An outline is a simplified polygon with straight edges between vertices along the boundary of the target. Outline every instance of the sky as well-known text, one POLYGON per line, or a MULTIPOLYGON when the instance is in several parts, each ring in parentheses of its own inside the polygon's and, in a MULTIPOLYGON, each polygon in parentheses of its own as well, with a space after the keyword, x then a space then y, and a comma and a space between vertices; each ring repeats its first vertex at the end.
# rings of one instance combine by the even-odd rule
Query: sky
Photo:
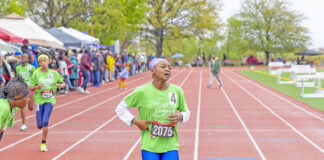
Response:
MULTIPOLYGON (((291 9, 292 9, 304 14, 304 15, 307 19, 303 22, 304 26, 308 28, 310 32, 311 40, 312 45, 308 48, 313 49, 324 48, 324 0, 288 0, 291 4, 291 9)), ((222 0, 223 4, 222 10, 220 13, 220 17, 224 20, 225 20, 233 14, 238 12, 240 8, 240 4, 242 0, 222 0)))

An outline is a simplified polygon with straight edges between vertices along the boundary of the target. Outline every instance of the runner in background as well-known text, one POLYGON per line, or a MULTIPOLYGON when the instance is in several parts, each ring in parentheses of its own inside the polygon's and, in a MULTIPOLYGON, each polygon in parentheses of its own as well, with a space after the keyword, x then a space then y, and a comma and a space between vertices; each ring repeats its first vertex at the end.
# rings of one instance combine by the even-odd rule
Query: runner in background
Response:
POLYGON ((214 77, 216 77, 216 78, 219 83, 219 87, 221 88, 223 86, 221 80, 219 76, 220 70, 220 61, 218 60, 218 56, 217 58, 213 53, 211 61, 211 67, 210 78, 208 86, 208 88, 211 88, 212 86, 214 77))
MULTIPOLYGON (((22 77, 29 86, 31 78, 36 69, 34 69, 36 68, 27 62, 29 62, 29 58, 28 53, 24 53, 22 56, 22 62, 18 67, 17 65, 16 71, 17 75, 22 77)), ((26 130, 27 128, 27 124, 25 122, 25 108, 20 108, 20 110, 22 121, 22 125, 20 129, 22 131, 26 130)), ((29 101, 32 101, 32 109, 30 106, 29 109, 31 110, 33 109, 34 99, 31 95, 29 101)))
POLYGON ((116 112, 120 119, 130 126, 136 125, 141 131, 141 138, 142 160, 178 160, 179 158, 178 149, 179 151, 179 145, 177 129, 177 122, 187 122, 190 116, 190 112, 187 106, 183 90, 178 86, 168 83, 171 76, 171 66, 167 60, 159 58, 150 61, 149 68, 152 74, 153 82, 144 85, 139 87, 134 91, 123 99, 117 107, 116 112), (129 112, 129 108, 137 108, 140 116, 137 118, 129 112))
POLYGON ((40 148, 42 152, 46 152, 47 150, 46 139, 47 139, 49 119, 54 105, 55 105, 56 101, 56 92, 57 88, 64 88, 67 86, 64 82, 64 78, 56 71, 49 69, 49 56, 45 53, 41 53, 38 57, 38 62, 40 66, 41 69, 34 72, 30 83, 31 89, 35 91, 34 97, 37 105, 36 108, 36 115, 37 125, 39 129, 43 129, 42 139, 40 148))

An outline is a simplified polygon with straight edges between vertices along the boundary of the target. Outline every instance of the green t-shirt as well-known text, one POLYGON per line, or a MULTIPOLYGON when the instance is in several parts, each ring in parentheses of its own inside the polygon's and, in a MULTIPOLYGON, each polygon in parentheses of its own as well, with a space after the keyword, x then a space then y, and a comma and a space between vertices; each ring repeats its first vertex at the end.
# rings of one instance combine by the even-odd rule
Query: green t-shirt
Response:
POLYGON ((49 69, 48 72, 44 73, 41 70, 35 71, 32 77, 30 82, 30 86, 36 86, 39 84, 43 84, 43 85, 42 89, 39 89, 35 90, 34 97, 36 104, 52 103, 54 105, 56 102, 56 97, 57 83, 59 83, 63 82, 64 78, 56 71, 49 69))
POLYGON ((22 65, 17 66, 16 71, 17 75, 21 76, 28 85, 30 84, 30 81, 32 76, 35 71, 36 70, 34 66, 33 66, 28 63, 27 62, 26 66, 22 66, 22 65))
POLYGON ((218 60, 212 60, 211 63, 211 69, 213 74, 218 74, 220 71, 220 61, 218 60))
MULTIPOLYGON (((155 88, 151 82, 138 88, 130 94, 124 98, 125 101, 130 108, 138 107, 139 117, 140 120, 154 120, 163 123, 169 124, 168 117, 177 110, 181 112, 186 112, 187 106, 184 94, 182 89, 176 85, 170 84, 169 85, 168 89, 162 91, 155 88)), ((153 138, 150 136, 151 130, 151 124, 149 124, 149 130, 141 131, 141 148, 144 150, 157 153, 162 153, 173 150, 178 150, 179 146, 177 129, 177 125, 175 126, 174 137, 170 138, 158 137, 153 138)))
POLYGON ((6 130, 8 126, 9 127, 12 127, 14 124, 14 117, 18 109, 15 106, 10 112, 10 105, 7 99, 0 98, 0 130, 6 130))

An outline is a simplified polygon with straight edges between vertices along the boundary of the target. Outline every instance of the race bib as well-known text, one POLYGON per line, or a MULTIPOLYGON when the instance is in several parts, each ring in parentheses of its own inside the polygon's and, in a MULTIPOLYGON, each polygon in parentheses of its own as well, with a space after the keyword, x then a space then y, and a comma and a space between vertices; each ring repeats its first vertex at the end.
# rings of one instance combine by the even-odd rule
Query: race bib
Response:
POLYGON ((175 105, 177 101, 177 96, 176 92, 172 92, 168 93, 169 96, 169 100, 170 104, 175 105))
POLYGON ((32 68, 33 67, 28 65, 27 68, 27 69, 29 72, 32 68))
POLYGON ((153 121, 151 131, 151 136, 154 137, 156 136, 168 138, 174 137, 174 135, 175 125, 171 124, 165 124, 155 121, 153 121))
POLYGON ((53 89, 50 90, 42 91, 41 92, 42 97, 46 99, 46 98, 50 98, 53 97, 53 89))

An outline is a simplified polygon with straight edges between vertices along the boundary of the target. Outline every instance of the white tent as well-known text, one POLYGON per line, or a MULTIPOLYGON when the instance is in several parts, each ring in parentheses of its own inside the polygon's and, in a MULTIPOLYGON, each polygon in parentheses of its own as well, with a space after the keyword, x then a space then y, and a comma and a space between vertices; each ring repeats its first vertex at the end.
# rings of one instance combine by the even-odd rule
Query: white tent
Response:
POLYGON ((28 18, 24 18, 17 14, 13 13, 13 14, 8 15, 0 19, 0 27, 1 27, 15 34, 16 35, 29 40, 30 44, 34 44, 48 47, 52 47, 60 49, 64 49, 63 44, 63 43, 44 30, 34 22, 28 18))
POLYGON ((82 42, 82 46, 85 46, 89 44, 99 44, 100 40, 99 39, 86 34, 72 28, 70 28, 60 27, 59 29, 64 32, 78 39, 82 42))
POLYGON ((1 39, 0 40, 0 51, 4 51, 13 53, 14 52, 15 52, 20 49, 16 48, 18 47, 11 46, 5 42, 1 39))

